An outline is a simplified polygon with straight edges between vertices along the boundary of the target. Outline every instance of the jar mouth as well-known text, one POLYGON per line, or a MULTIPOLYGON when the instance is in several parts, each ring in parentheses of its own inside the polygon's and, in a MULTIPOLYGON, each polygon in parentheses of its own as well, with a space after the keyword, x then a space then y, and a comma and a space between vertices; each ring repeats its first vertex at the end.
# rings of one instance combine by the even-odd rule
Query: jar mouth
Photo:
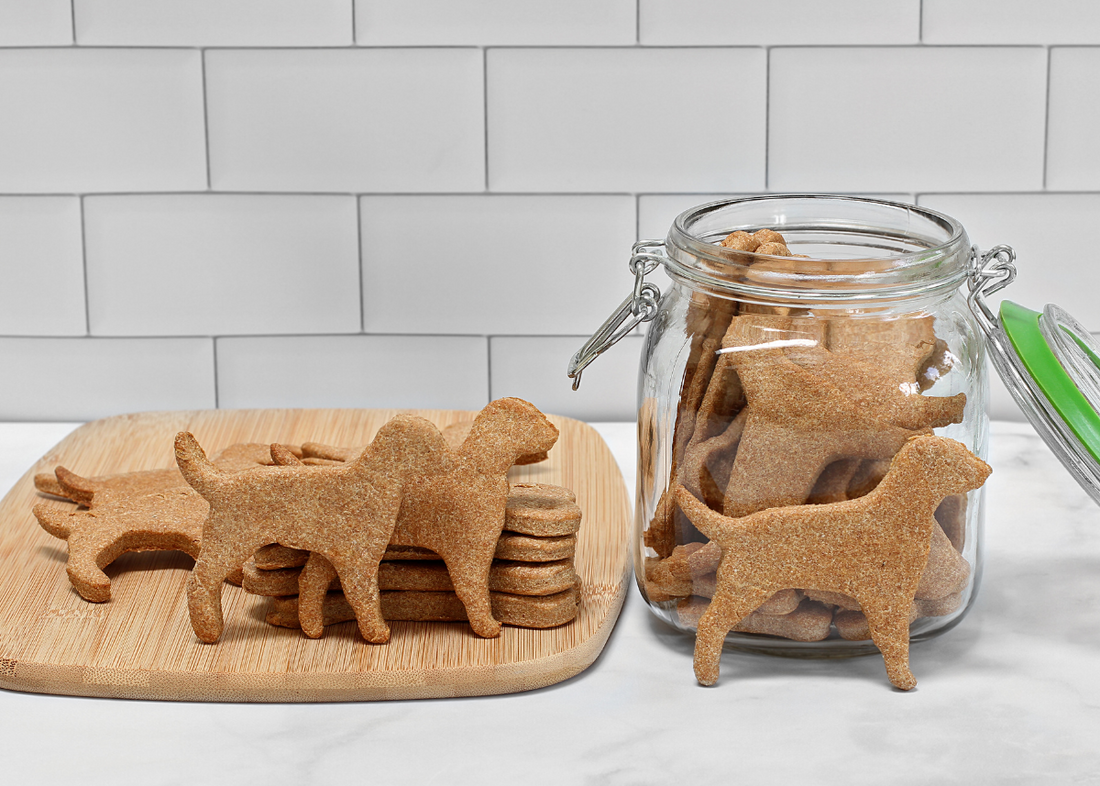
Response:
POLYGON ((922 207, 862 197, 815 194, 775 194, 717 201, 684 211, 674 220, 665 242, 665 265, 672 277, 740 298, 765 302, 806 302, 839 305, 860 301, 928 296, 957 289, 967 276, 971 254, 969 239, 960 223, 946 215, 922 207), (781 232, 795 257, 766 255, 718 246, 725 236, 739 230, 751 233, 764 228, 781 232))

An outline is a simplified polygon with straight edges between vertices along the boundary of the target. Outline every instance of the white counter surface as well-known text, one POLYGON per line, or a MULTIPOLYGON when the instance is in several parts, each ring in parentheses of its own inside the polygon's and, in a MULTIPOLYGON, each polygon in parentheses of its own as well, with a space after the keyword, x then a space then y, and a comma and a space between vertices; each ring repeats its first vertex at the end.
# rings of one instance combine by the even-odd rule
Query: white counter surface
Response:
MULTIPOLYGON (((0 784, 80 783, 143 784, 274 784, 639 783, 1056 784, 1100 782, 1100 512, 1026 424, 994 423, 987 503, 985 576, 974 609, 955 630, 912 647, 911 664, 920 686, 907 694, 890 688, 880 656, 828 661, 805 661, 726 652, 716 687, 698 687, 692 672, 692 642, 651 616, 634 587, 601 658, 578 677, 542 690, 500 697, 367 703, 294 705, 203 704, 72 698, 0 691, 0 784)), ((0 424, 0 493, 5 493, 21 474, 76 424, 0 424)), ((629 489, 634 485, 634 425, 596 424, 622 466, 629 489)))

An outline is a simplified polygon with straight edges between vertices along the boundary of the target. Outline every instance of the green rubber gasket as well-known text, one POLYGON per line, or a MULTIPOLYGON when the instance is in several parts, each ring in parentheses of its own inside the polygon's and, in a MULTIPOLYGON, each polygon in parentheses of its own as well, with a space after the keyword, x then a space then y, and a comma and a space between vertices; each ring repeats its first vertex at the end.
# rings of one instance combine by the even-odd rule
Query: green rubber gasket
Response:
MULTIPOLYGON (((1000 305, 1000 321, 1005 333, 1030 376, 1073 433, 1096 462, 1100 462, 1100 417, 1065 370, 1047 343, 1039 326, 1040 313, 1025 308, 1005 299, 1000 305)), ((1093 363, 1097 361, 1092 352, 1087 352, 1093 363)))

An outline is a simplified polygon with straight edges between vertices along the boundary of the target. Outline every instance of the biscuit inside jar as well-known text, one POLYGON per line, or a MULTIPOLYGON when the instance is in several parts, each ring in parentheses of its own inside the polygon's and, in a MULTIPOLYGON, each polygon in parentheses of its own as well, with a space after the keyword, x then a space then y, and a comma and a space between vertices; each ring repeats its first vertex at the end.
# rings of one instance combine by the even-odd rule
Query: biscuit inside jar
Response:
MULTIPOLYGON (((934 317, 921 313, 880 317, 834 310, 820 313, 780 304, 749 304, 694 291, 687 306, 688 358, 675 418, 669 483, 643 536, 647 551, 644 575, 646 592, 651 602, 669 602, 683 627, 693 628, 715 592, 721 549, 695 529, 673 499, 672 490, 681 485, 711 509, 735 518, 773 507, 835 503, 860 498, 876 488, 905 439, 963 421, 966 395, 936 396, 935 383, 950 369, 952 354, 934 329, 934 317), (813 392, 802 383, 814 379, 813 392)), ((773 596, 733 629, 802 641, 871 639, 857 601, 839 593, 793 586, 773 596)), ((910 620, 953 613, 961 605, 972 569, 962 554, 965 543, 966 495, 947 497, 937 510, 927 564, 910 611, 910 620)), ((766 283, 770 276, 828 273, 829 262, 793 255, 782 235, 771 229, 733 232, 718 243, 737 252, 745 279, 766 283)))

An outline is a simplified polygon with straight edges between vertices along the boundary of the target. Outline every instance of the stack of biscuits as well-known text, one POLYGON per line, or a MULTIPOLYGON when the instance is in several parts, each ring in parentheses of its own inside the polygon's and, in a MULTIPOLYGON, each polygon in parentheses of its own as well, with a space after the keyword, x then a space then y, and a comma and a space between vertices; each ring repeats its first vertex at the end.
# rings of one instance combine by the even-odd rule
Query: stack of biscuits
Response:
MULTIPOLYGON (((566 623, 576 616, 579 599, 579 583, 575 569, 576 534, 581 523, 581 511, 571 490, 547 484, 514 484, 508 496, 504 529, 498 540, 488 579, 493 616, 503 623, 521 627, 548 628, 566 623)), ((439 555, 424 548, 390 545, 378 570, 383 616, 390 621, 466 621, 466 608, 455 592, 448 569, 439 555)), ((266 618, 271 625, 298 628, 298 578, 311 553, 272 544, 260 550, 244 565, 244 590, 274 599, 266 618)), ((351 620, 355 615, 335 580, 325 598, 323 612, 325 625, 351 620)))

